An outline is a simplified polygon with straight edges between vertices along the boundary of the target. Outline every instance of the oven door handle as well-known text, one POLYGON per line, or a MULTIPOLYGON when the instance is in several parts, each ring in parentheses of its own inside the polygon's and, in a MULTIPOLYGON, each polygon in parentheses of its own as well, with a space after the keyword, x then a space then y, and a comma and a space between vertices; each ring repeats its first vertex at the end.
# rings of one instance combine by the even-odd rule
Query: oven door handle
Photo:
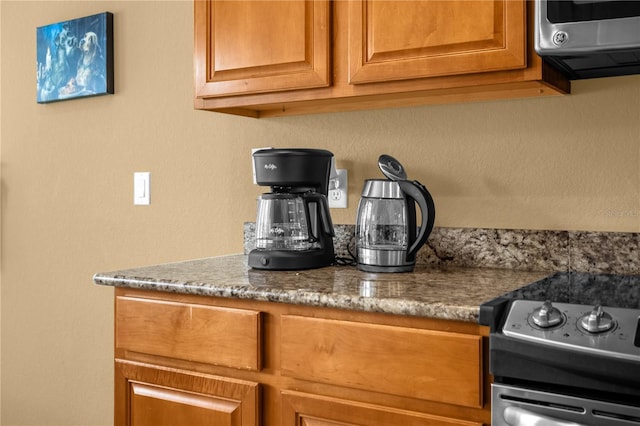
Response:
POLYGON ((542 415, 517 407, 510 406, 504 409, 504 419, 509 426, 587 426, 582 424, 573 422, 569 422, 542 415))

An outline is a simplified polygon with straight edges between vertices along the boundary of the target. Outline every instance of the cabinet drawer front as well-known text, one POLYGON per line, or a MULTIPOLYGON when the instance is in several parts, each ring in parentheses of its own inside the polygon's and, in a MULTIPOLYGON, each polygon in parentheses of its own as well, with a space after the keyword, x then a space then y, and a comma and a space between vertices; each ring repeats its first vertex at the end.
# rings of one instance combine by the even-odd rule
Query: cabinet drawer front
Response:
POLYGON ((284 375, 367 390, 477 408, 482 407, 482 341, 480 336, 469 335, 409 328, 294 316, 283 316, 281 338, 281 368, 284 375))
POLYGON ((257 370, 261 369, 261 315, 259 311, 214 307, 203 305, 170 302, 124 297, 116 297, 116 348, 137 352, 242 369, 257 370))

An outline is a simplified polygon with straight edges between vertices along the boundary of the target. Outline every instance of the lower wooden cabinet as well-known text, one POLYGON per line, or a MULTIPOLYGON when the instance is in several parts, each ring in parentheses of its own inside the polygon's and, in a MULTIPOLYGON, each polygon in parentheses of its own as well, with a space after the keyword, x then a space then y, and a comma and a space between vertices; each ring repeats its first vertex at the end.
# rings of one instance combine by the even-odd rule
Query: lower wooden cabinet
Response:
POLYGON ((157 355, 173 358, 256 371, 260 369, 260 349, 261 329, 260 312, 249 309, 232 309, 207 305, 200 303, 179 303, 161 300, 152 300, 140 298, 118 297, 116 305, 116 348, 125 348, 130 351, 157 355))
POLYGON ((386 325, 284 315, 282 319, 281 344, 281 366, 282 374, 314 381, 402 396, 478 408, 482 407, 482 391, 481 366, 482 356, 480 336, 469 336, 461 334, 386 325))
POLYGON ((283 426, 351 426, 355 425, 388 426, 392 425, 405 426, 481 426, 481 423, 456 419, 371 404, 291 391, 283 391, 282 401, 283 405, 283 426))
POLYGON ((115 425, 154 426, 168 426, 173 425, 190 426, 210 425, 221 426, 259 426, 259 387, 258 383, 208 375, 119 360, 116 360, 115 367, 116 380, 115 425))
POLYGON ((278 303, 184 295, 117 288, 115 302, 115 425, 310 426, 368 425, 373 426, 417 425, 442 426, 477 426, 490 424, 489 378, 486 353, 488 329, 471 323, 290 305, 278 303))

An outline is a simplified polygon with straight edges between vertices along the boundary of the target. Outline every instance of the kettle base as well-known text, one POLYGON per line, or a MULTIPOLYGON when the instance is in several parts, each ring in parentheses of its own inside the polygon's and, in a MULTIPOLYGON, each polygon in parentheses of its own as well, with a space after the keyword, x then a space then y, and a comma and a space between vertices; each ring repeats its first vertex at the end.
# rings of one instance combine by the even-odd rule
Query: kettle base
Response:
POLYGON ((384 266, 376 265, 372 265, 357 263, 357 269, 365 272, 384 273, 394 273, 411 272, 414 270, 415 264, 403 265, 388 265, 384 266))

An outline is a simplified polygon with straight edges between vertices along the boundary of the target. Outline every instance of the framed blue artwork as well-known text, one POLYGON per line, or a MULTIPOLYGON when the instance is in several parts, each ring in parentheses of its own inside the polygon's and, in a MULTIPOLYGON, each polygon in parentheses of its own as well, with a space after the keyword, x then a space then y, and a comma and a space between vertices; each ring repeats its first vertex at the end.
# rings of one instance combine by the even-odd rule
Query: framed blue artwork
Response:
POLYGON ((36 31, 37 49, 37 103, 46 103, 91 96, 95 96, 114 93, 113 29, 113 14, 108 12, 39 27, 36 31))

